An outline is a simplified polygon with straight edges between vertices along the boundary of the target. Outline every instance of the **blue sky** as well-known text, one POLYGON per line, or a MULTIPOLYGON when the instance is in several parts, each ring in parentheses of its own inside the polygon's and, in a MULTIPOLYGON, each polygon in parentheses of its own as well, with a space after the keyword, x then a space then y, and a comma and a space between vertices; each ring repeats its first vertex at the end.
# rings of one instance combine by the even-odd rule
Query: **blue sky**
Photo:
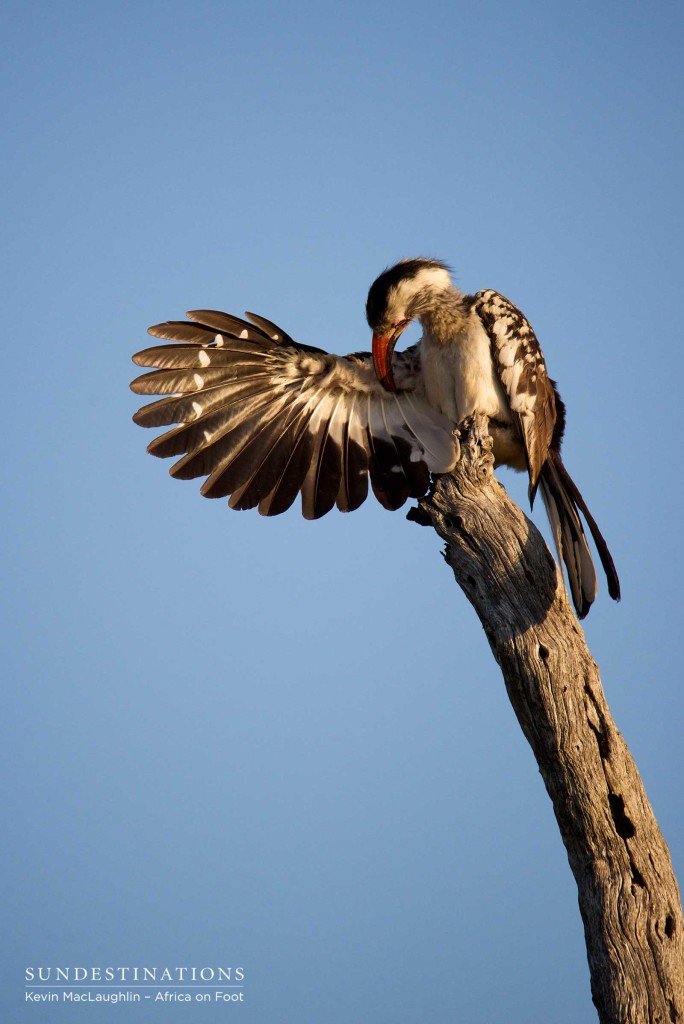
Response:
MULTIPOLYGON (((24 968, 40 964, 234 964, 247 971, 244 1006, 145 1007, 145 1019, 300 1024, 372 1020, 382 1024, 582 1023, 595 1021, 575 887, 546 794, 475 615, 449 575, 435 535, 373 505, 306 524, 295 509, 273 521, 202 500, 194 483, 175 482, 143 449, 152 436, 132 425, 131 353, 146 345, 146 326, 200 307, 259 311, 305 342, 343 352, 366 347, 365 291, 381 269, 403 256, 432 255, 449 261, 463 289, 497 288, 532 320, 569 411, 564 455, 614 551, 625 598, 616 607, 603 590, 585 626, 614 716, 636 759, 681 877, 684 859, 681 813, 681 482, 675 459, 680 420, 681 8, 673 4, 573 4, 233 3, 45 4, 8 4, 3 17, 5 312, 5 572, 7 834, 2 867, 9 880, 1 1000, 6 1021, 71 1021, 74 1008, 24 1004, 24 968)), ((85 1008, 94 1019, 141 1020, 139 1007, 85 1008)), ((503 472, 503 484, 524 504, 524 480, 503 472)))

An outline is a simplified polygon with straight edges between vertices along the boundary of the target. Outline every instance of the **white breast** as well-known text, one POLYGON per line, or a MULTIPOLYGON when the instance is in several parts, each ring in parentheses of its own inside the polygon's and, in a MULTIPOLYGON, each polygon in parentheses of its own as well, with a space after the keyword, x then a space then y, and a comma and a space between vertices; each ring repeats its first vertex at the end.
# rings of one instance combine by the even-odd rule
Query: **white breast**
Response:
POLYGON ((478 316, 470 315, 464 330, 455 335, 448 344, 439 343, 426 332, 421 343, 421 363, 427 400, 453 422, 457 423, 476 412, 508 422, 511 417, 509 405, 493 365, 489 338, 478 316))

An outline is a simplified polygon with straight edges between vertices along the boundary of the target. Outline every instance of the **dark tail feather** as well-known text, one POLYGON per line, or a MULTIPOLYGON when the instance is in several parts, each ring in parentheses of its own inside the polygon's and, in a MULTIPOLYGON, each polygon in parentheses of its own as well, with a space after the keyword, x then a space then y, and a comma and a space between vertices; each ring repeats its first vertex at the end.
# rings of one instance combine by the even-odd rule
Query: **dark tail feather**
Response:
POLYGON ((620 599, 620 586, 616 570, 606 543, 582 496, 565 468, 558 453, 551 450, 541 473, 540 486, 559 556, 565 565, 573 601, 579 618, 585 618, 596 596, 597 580, 591 556, 578 511, 581 511, 589 527, 607 578, 609 594, 615 601, 620 599))
POLYGON ((581 511, 588 525, 607 579, 609 594, 613 600, 619 601, 621 596, 619 579, 616 568, 606 542, 578 489, 561 460, 560 455, 553 451, 552 458, 561 479, 574 502, 581 511))

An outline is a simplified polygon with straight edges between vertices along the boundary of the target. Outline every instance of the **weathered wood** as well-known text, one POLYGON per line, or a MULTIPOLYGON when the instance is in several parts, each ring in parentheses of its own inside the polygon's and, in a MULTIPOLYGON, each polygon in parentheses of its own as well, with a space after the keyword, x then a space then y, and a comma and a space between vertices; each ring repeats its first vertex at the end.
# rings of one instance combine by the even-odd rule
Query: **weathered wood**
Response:
POLYGON ((434 527, 446 543, 445 559, 480 618, 524 734, 531 745, 552 803, 578 889, 590 967, 592 996, 602 1024, 684 1024, 684 923, 679 893, 668 850, 646 796, 636 765, 612 718, 601 685, 600 677, 568 598, 558 568, 539 532, 507 495, 492 473, 491 441, 484 416, 460 425, 462 457, 453 474, 439 479, 434 490, 408 517, 434 527))

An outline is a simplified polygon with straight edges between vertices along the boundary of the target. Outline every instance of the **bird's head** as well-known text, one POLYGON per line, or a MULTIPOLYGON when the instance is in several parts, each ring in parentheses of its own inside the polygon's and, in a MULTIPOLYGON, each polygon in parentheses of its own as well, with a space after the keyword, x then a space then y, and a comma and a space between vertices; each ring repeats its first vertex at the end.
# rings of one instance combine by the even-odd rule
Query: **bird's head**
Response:
POLYGON ((373 362, 376 374, 385 389, 389 391, 396 391, 392 370, 392 354, 399 336, 412 320, 419 318, 430 311, 434 305, 436 296, 453 288, 448 267, 439 261, 426 258, 405 259, 385 271, 376 279, 369 290, 366 308, 367 321, 373 332, 372 348, 373 362))

